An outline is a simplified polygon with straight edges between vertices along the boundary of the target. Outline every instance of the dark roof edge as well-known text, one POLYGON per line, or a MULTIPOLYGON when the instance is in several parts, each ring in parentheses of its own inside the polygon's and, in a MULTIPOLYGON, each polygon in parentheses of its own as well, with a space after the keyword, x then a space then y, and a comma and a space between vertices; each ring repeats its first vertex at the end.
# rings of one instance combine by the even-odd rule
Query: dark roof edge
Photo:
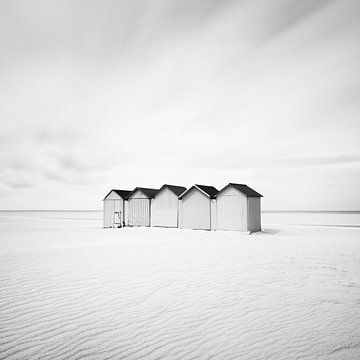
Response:
POLYGON ((179 196, 187 190, 186 187, 174 185, 167 184, 163 184, 165 185, 162 185, 155 195, 156 196, 162 190, 166 188, 167 188, 172 191, 175 195, 179 197, 179 196))
POLYGON ((218 192, 218 191, 215 187, 211 186, 210 186, 195 184, 185 191, 179 196, 179 199, 182 199, 186 193, 187 193, 194 188, 198 189, 200 191, 211 199, 215 199, 218 192), (209 188, 213 190, 212 191, 211 193, 208 192, 209 190, 208 188, 207 191, 206 190, 201 188, 202 187, 209 188))
POLYGON ((115 189, 111 189, 104 198, 103 200, 104 200, 109 196, 112 191, 113 193, 113 191, 123 199, 126 200, 129 195, 131 192, 131 190, 123 190, 115 189))
POLYGON ((217 194, 220 191, 213 186, 205 185, 195 184, 196 187, 206 193, 211 199, 215 199, 217 194))
POLYGON ((263 195, 259 193, 245 184, 229 183, 222 189, 221 189, 217 195, 218 195, 231 185, 246 196, 249 197, 263 197, 263 195))
POLYGON ((150 198, 154 198, 155 194, 157 193, 159 189, 148 188, 140 187, 135 187, 135 189, 131 191, 127 198, 129 198, 138 190, 142 191, 142 192, 150 198))
POLYGON ((196 188, 196 186, 194 185, 192 186, 186 190, 181 194, 179 195, 179 199, 182 199, 184 196, 185 195, 191 190, 194 188, 196 188))

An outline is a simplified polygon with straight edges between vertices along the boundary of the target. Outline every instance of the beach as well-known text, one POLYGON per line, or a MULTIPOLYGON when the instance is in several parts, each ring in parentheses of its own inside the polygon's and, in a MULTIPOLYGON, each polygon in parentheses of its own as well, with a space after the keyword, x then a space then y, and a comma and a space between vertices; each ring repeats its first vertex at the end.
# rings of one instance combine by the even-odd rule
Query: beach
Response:
POLYGON ((16 212, 0 214, 0 359, 277 359, 360 359, 360 229, 355 226, 319 226, 264 223, 264 232, 249 235, 235 232, 147 228, 103 229, 99 213, 87 213, 16 212))

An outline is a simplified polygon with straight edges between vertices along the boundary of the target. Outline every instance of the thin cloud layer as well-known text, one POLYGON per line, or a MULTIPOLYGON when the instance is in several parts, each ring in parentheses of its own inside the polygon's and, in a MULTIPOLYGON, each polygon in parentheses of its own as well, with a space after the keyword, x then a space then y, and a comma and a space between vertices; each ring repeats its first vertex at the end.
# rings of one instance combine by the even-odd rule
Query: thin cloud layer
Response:
POLYGON ((211 183, 219 187, 230 181, 247 182, 264 194, 264 208, 357 208, 360 201, 354 186, 359 180, 359 97, 360 89, 359 62, 360 6, 356 0, 308 1, 233 1, 207 0, 184 2, 179 0, 135 1, 0 1, 0 111, 2 122, 0 133, 0 194, 2 208, 95 208, 109 187, 158 186, 165 182, 189 185, 196 182, 211 183), (302 188, 302 198, 293 197, 293 189, 302 188), (15 189, 18 194, 14 199, 7 195, 15 189), (342 189, 340 197, 336 188, 342 189))

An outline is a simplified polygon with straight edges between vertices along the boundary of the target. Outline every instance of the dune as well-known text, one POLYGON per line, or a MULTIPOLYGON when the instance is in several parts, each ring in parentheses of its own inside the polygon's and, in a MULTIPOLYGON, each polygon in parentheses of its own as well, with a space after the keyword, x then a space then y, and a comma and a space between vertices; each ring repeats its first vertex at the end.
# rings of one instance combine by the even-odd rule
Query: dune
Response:
POLYGON ((80 219, 15 216, 0 216, 0 359, 277 359, 360 359, 360 228, 333 228, 283 225, 266 227, 263 233, 249 235, 232 232, 215 232, 152 228, 103 229, 100 221, 85 217, 80 219))

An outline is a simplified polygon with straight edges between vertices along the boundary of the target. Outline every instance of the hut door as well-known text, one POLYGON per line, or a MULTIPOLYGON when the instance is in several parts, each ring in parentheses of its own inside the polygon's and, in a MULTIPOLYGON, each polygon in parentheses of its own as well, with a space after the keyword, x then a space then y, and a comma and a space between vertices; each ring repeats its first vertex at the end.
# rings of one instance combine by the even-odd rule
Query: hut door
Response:
POLYGON ((114 226, 114 201, 112 200, 104 200, 104 227, 106 228, 110 228, 114 226))
POLYGON ((211 214, 211 203, 209 198, 208 198, 197 190, 192 190, 182 201, 182 228, 195 229, 210 230, 211 228, 210 220, 211 214))
POLYGON ((149 199, 145 199, 133 198, 135 199, 130 199, 129 204, 129 225, 132 226, 150 226, 150 201, 149 199))
POLYGON ((121 227, 123 223, 122 212, 122 201, 120 200, 114 200, 114 227, 121 227))
POLYGON ((243 205, 247 204, 243 202, 241 196, 233 195, 224 195, 218 198, 217 202, 218 230, 239 230, 246 231, 246 209, 243 205))

